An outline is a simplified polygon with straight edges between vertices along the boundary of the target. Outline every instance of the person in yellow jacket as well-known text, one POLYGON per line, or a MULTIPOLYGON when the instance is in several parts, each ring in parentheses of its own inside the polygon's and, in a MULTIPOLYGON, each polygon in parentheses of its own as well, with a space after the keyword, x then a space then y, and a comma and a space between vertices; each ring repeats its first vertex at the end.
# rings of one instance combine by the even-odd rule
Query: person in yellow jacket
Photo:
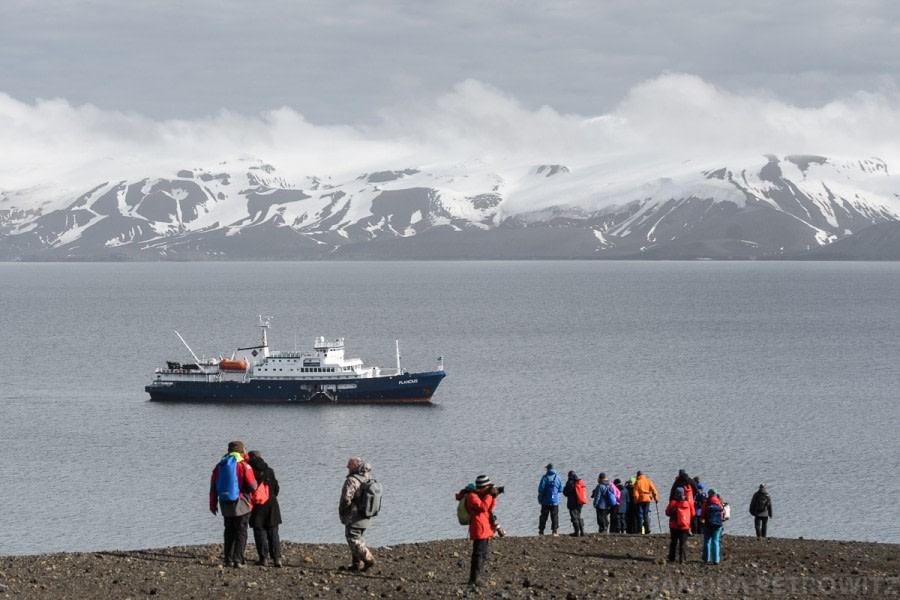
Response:
POLYGON ((649 507, 651 500, 658 503, 658 494, 653 482, 643 475, 642 471, 637 471, 636 478, 633 487, 632 496, 635 504, 638 523, 643 525, 643 533, 650 534, 650 528, 649 507))

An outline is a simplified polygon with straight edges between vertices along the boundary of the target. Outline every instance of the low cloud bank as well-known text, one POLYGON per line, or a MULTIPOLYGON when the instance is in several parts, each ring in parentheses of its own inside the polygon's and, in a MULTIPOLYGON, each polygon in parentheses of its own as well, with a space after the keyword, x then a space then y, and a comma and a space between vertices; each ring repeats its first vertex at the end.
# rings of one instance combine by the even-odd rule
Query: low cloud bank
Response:
POLYGON ((633 164, 691 160, 708 162, 764 154, 818 154, 847 157, 879 156, 890 163, 900 157, 900 95, 894 90, 856 93, 813 108, 797 107, 766 94, 736 95, 688 74, 667 74, 633 87, 611 113, 596 115, 561 114, 549 106, 529 111, 514 97, 476 80, 465 80, 443 96, 382 109, 377 126, 317 126, 289 107, 251 116, 225 112, 203 119, 154 121, 138 114, 104 111, 90 105, 74 106, 61 98, 26 104, 0 92, 0 190, 11 191, 47 185, 77 189, 104 181, 150 176, 170 176, 183 167, 215 170, 220 163, 252 156, 272 164, 291 181, 307 175, 352 175, 374 170, 466 163, 476 160, 497 171, 534 164, 559 163, 574 167, 605 162, 633 164))

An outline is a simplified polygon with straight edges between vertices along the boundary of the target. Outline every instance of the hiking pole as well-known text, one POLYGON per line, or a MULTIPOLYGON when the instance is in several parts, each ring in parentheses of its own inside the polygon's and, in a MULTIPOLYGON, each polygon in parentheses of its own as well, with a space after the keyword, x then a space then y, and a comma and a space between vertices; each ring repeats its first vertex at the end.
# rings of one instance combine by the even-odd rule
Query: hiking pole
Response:
POLYGON ((657 518, 658 522, 659 532, 662 533, 661 521, 660 518, 658 508, 658 500, 655 500, 657 518))

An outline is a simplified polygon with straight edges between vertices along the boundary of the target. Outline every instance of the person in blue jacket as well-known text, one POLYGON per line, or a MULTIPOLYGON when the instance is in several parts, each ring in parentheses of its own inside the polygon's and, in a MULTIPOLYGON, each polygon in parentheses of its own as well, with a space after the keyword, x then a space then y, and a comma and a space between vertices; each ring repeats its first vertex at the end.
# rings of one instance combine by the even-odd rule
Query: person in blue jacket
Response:
POLYGON ((563 484, 551 463, 546 466, 546 472, 540 480, 538 491, 538 500, 541 507, 539 522, 539 535, 544 535, 548 515, 551 519, 551 529, 553 537, 558 535, 558 519, 559 495, 563 488, 563 484))

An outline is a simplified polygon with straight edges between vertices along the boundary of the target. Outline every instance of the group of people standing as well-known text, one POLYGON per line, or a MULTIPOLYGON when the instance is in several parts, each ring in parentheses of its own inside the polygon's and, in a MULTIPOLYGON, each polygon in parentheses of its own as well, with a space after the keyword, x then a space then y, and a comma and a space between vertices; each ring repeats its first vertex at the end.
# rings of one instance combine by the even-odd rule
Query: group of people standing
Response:
MULTIPOLYGON (((258 451, 246 452, 242 441, 233 441, 228 443, 228 451, 213 469, 210 481, 209 508, 214 516, 221 510, 224 521, 224 543, 223 566, 242 569, 245 565, 245 551, 248 534, 248 526, 252 528, 258 559, 254 564, 266 567, 268 559, 275 568, 282 568, 281 548, 279 530, 282 519, 277 497, 280 489, 274 470, 267 465, 258 451)), ((363 490, 370 481, 371 466, 360 457, 350 457, 347 466, 348 472, 343 485, 338 506, 339 519, 345 527, 345 536, 351 552, 351 571, 365 571, 375 564, 375 559, 365 542, 365 532, 372 520, 360 502, 363 490)))
MULTIPOLYGON (((220 509, 224 520, 224 566, 243 568, 248 525, 253 529, 258 558, 255 564, 264 566, 270 558, 274 567, 282 567, 279 527, 282 521, 278 503, 279 485, 275 474, 257 450, 246 453, 242 441, 228 443, 228 450, 212 471, 209 496, 210 510, 215 516, 220 509)), ((590 501, 595 509, 599 533, 651 533, 650 502, 658 505, 659 495, 654 483, 640 471, 624 483, 619 479, 609 480, 605 472, 600 473, 589 500, 585 483, 574 471, 570 471, 564 484, 552 464, 547 464, 538 486, 539 519, 538 534, 544 535, 549 520, 551 536, 559 535, 559 497, 565 497, 575 536, 586 536, 581 510, 590 501)), ((703 534, 702 561, 716 566, 721 561, 720 538, 727 515, 726 506, 715 488, 707 489, 698 477, 691 477, 682 468, 673 482, 664 512, 669 518, 670 542, 667 561, 685 563, 685 539, 696 533, 703 534)), ((365 532, 380 507, 380 489, 371 478, 371 467, 359 456, 349 458, 338 507, 338 513, 350 551, 353 571, 366 571, 376 563, 365 542, 365 532), (375 486, 378 506, 366 508, 366 500, 375 486)), ((473 542, 469 584, 478 585, 493 536, 505 536, 494 514, 498 497, 505 489, 495 486, 487 475, 481 475, 457 494, 461 523, 468 525, 469 537, 473 542)), ((768 518, 772 517, 772 502, 764 483, 751 499, 749 511, 754 516, 757 537, 765 537, 768 518)))
POLYGON ((276 568, 282 567, 279 525, 283 522, 277 498, 280 488, 273 469, 269 467, 258 451, 246 452, 242 441, 233 441, 228 443, 228 451, 214 467, 210 481, 209 508, 214 516, 220 509, 224 520, 224 556, 223 563, 225 567, 242 568, 245 563, 244 553, 247 541, 248 525, 252 528, 258 556, 257 565, 265 565, 268 557, 276 568))

